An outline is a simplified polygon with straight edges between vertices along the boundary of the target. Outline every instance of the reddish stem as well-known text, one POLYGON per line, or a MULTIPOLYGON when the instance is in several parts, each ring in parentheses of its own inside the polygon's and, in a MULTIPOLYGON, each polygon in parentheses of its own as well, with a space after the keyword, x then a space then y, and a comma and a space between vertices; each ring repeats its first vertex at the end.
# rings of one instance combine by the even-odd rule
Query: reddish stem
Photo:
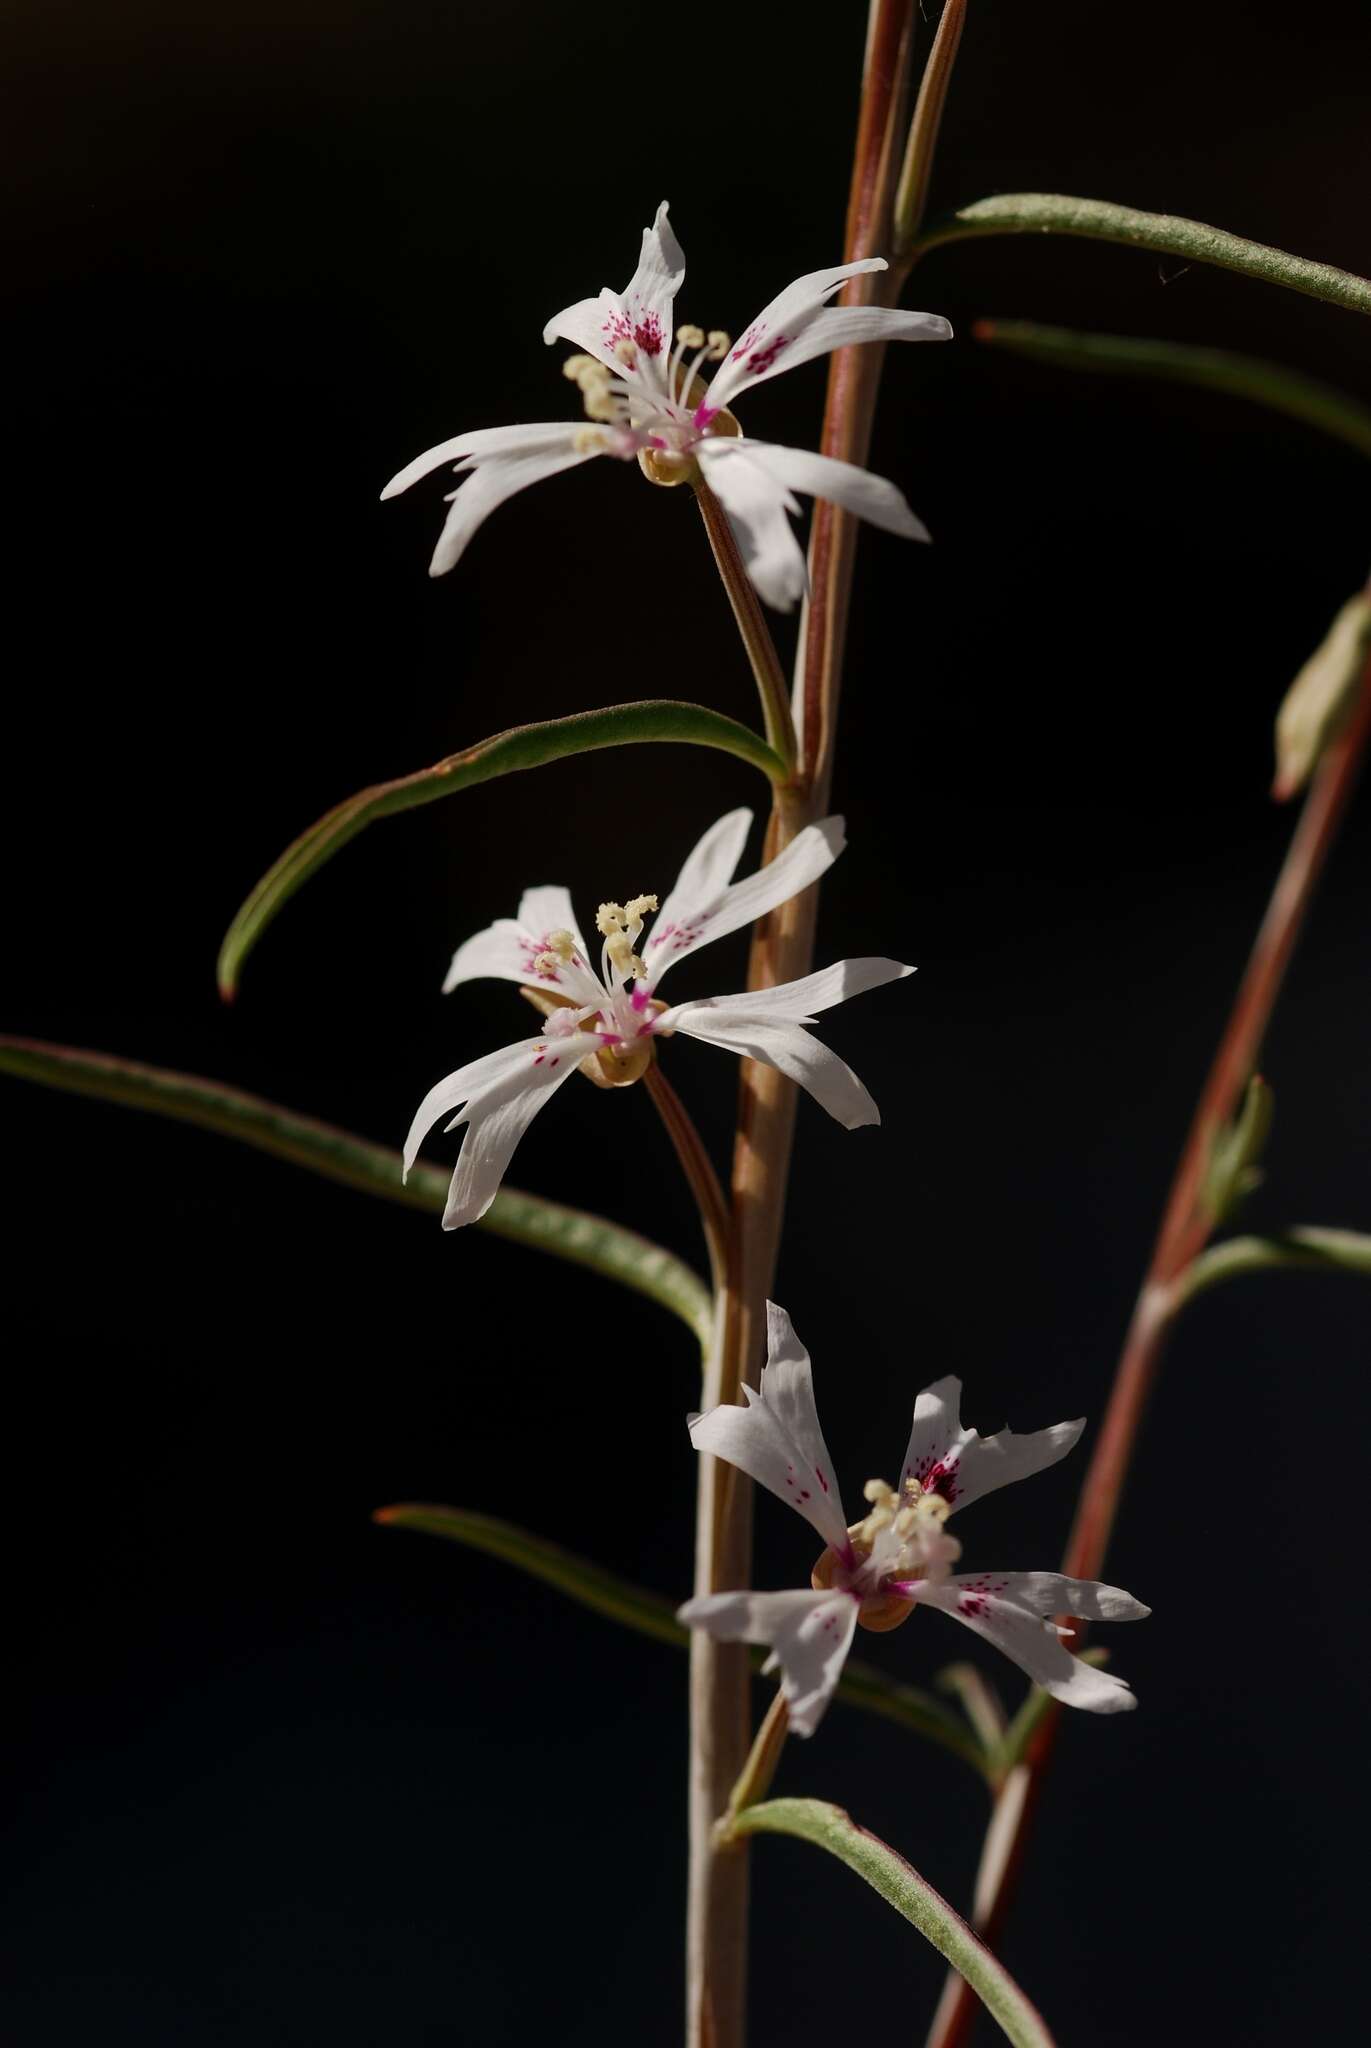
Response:
MULTIPOLYGON (((1186 1139, 1149 1267, 1132 1317, 1062 1565, 1068 1576, 1094 1578, 1102 1568, 1134 1445, 1180 1298, 1175 1284, 1213 1232, 1214 1220, 1203 1207, 1202 1190, 1215 1135, 1236 1115, 1307 913, 1371 739, 1371 662, 1367 664, 1352 720, 1320 764, 1277 881, 1186 1139)), ((1001 1850, 1002 1862, 977 1930, 993 1943, 1004 1920, 1060 1720, 1059 1707, 1045 1716, 1028 1759, 1031 1780, 1021 1812, 1001 1850)), ((979 2004, 962 1979, 948 1979, 926 2048, 962 2048, 976 2017, 979 2004)))

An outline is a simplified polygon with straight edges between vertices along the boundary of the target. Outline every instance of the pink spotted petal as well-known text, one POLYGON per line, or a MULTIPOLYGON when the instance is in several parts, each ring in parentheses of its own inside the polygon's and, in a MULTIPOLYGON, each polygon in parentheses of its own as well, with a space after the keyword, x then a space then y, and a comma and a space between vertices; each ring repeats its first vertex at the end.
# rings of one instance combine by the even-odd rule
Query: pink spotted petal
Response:
POLYGON ((1083 1418, 1018 1437, 1007 1428, 986 1439, 960 1424, 961 1380, 950 1376, 923 1390, 916 1399, 913 1426, 902 1467, 901 1482, 913 1477, 924 1487, 941 1493, 956 1510, 992 1491, 1049 1467, 1070 1452, 1086 1426, 1083 1418))
POLYGON ((765 1669, 779 1668, 792 1733, 807 1738, 817 1727, 835 1690, 855 1632, 858 1604, 851 1594, 798 1590, 773 1593, 725 1592, 687 1602, 678 1612, 679 1620, 724 1641, 743 1641, 771 1646, 772 1654, 765 1669))

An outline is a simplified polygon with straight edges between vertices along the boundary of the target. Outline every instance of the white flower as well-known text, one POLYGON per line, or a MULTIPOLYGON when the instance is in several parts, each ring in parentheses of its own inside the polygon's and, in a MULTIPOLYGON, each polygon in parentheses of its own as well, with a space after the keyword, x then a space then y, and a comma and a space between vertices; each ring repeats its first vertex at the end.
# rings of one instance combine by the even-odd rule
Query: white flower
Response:
POLYGON ((672 347, 673 303, 686 267, 663 203, 643 237, 638 268, 622 295, 608 291, 570 306, 547 323, 544 341, 564 338, 583 351, 563 366, 580 388, 590 425, 557 422, 477 430, 436 445, 402 469, 381 493, 387 499, 448 462, 471 480, 450 495, 451 508, 429 569, 436 577, 452 568, 487 515, 520 489, 599 455, 640 460, 656 483, 684 483, 699 469, 724 505, 756 588, 768 603, 787 611, 806 590, 805 562, 786 515, 799 512, 795 490, 832 500, 876 525, 916 540, 929 537, 894 485, 850 464, 812 453, 741 437, 729 407, 748 388, 842 345, 873 341, 948 339, 952 328, 939 316, 874 307, 829 308, 826 303, 848 278, 888 267, 877 257, 801 276, 762 310, 735 345, 724 332, 679 325, 672 347), (705 361, 723 363, 708 387, 699 373, 705 361))
POLYGON ((824 873, 844 848, 842 820, 834 817, 806 828, 768 865, 737 883, 732 880, 753 814, 740 808, 719 819, 692 851, 659 913, 655 895, 601 905, 596 920, 602 942, 597 973, 564 887, 526 890, 516 919, 500 920, 457 950, 444 984, 445 993, 478 976, 510 979, 540 993, 549 1011, 543 1034, 509 1045, 452 1073, 427 1093, 415 1117, 403 1151, 406 1174, 426 1133, 442 1116, 469 1127, 452 1180, 443 1223, 450 1230, 476 1220, 489 1208, 520 1137, 543 1104, 582 1064, 609 1086, 636 1080, 654 1055, 657 1037, 681 1032, 771 1065, 801 1084, 847 1129, 880 1122, 876 1105, 856 1075, 805 1028, 816 1012, 913 972, 913 968, 883 957, 848 960, 790 983, 755 992, 693 1000, 668 1008, 653 995, 667 969, 699 947, 740 928, 802 891, 824 873), (651 936, 636 950, 648 912, 658 912, 651 936))
POLYGON ((723 1592, 689 1601, 678 1618, 723 1640, 769 1644, 768 1671, 779 1666, 791 1727, 800 1736, 813 1733, 833 1693, 858 1624, 885 1631, 907 1618, 916 1604, 935 1606, 959 1619, 1010 1657, 1040 1686, 1068 1704, 1100 1712, 1132 1708, 1136 1701, 1127 1684, 1070 1654, 1051 1618, 1059 1614, 1114 1621, 1142 1619, 1151 1611, 1119 1588, 1051 1573, 950 1573, 962 1546, 946 1531, 947 1516, 992 1490, 1050 1466, 1073 1448, 1085 1424, 1081 1419, 1020 1437, 1006 1429, 985 1440, 959 1423, 960 1380, 946 1377, 919 1394, 897 1487, 871 1480, 864 1491, 872 1511, 849 1529, 814 1405, 810 1360, 783 1310, 768 1302, 768 1357, 759 1392, 745 1386, 747 1406, 725 1405, 689 1420, 694 1445, 735 1465, 802 1514, 827 1544, 812 1576, 813 1589, 773 1593, 723 1592))

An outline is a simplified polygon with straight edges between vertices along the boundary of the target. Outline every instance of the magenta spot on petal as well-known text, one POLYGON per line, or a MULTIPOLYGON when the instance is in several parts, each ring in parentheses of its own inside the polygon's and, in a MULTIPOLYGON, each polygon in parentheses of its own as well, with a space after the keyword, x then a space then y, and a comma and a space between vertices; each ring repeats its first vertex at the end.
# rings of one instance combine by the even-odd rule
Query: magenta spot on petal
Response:
POLYGON ((698 432, 706 432, 721 409, 702 402, 696 409, 692 417, 692 423, 698 432))
POLYGON ((647 354, 654 357, 660 353, 663 346, 663 335, 659 317, 654 311, 641 318, 632 330, 632 339, 647 354))
POLYGON ((799 1500, 806 1501, 811 1498, 810 1490, 806 1489, 801 1489, 799 1493, 799 1500))
POLYGON ((773 366, 780 352, 788 345, 789 337, 779 333, 762 347, 756 350, 749 356, 745 367, 748 373, 758 376, 773 366))
POLYGON ((649 989, 640 984, 636 986, 630 999, 631 1005, 635 1012, 640 1014, 648 1008, 652 999, 649 989))
POLYGON ((815 1466, 815 1475, 824 1492, 827 1494, 829 1490, 829 1484, 821 1468, 815 1466))

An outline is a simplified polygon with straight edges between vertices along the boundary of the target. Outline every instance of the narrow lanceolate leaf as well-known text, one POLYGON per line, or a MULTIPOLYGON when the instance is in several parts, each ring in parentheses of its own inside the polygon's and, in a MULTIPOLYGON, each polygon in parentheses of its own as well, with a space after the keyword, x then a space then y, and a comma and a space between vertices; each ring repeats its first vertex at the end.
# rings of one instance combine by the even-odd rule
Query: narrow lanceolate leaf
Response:
MULTIPOLYGON (((674 1603, 653 1592, 639 1588, 594 1564, 515 1525, 477 1512, 418 1502, 379 1509, 374 1518, 382 1524, 418 1530, 474 1548, 526 1572, 601 1615, 685 1650, 690 1634, 676 1618, 674 1603)), ((913 1688, 897 1685, 879 1671, 850 1658, 838 1686, 838 1697, 942 1744, 988 1779, 987 1761, 968 1729, 939 1703, 913 1688)), ((765 1653, 759 1649, 753 1656, 754 1668, 760 1668, 765 1653)))
POLYGON ((974 323, 973 338, 1063 368, 1155 378, 1214 390, 1274 409, 1337 438, 1364 455, 1371 456, 1371 409, 1331 387, 1284 366, 1231 351, 1165 341, 1091 333, 1022 321, 982 320, 974 323))
POLYGON ((1269 1237, 1242 1236, 1214 1245, 1199 1255, 1173 1285, 1177 1306, 1218 1283, 1252 1271, 1294 1269, 1371 1274, 1371 1235, 1348 1230, 1301 1226, 1269 1237))
MULTIPOLYGON (((334 1126, 212 1080, 90 1051, 10 1037, 0 1037, 0 1072, 194 1124, 275 1155, 322 1176, 391 1201, 441 1214, 445 1205, 448 1176, 440 1169, 418 1164, 404 1183, 399 1153, 334 1126)), ((592 1269, 652 1299, 681 1318, 705 1347, 711 1335, 711 1298, 703 1283, 681 1260, 646 1239, 607 1220, 506 1186, 478 1226, 592 1269)))
POLYGON ((1140 248, 1185 261, 1226 268, 1364 314, 1371 313, 1371 280, 1180 216, 1147 212, 1098 200, 1040 192, 996 195, 963 208, 935 223, 916 243, 912 253, 919 256, 944 243, 996 235, 1051 234, 1102 240, 1140 248))
POLYGON ((1040 2014, 995 1956, 939 1893, 889 1845, 857 1824, 844 1809, 824 1801, 798 1798, 772 1800, 742 1810, 731 1824, 730 1836, 770 1833, 792 1836, 824 1849, 864 1879, 889 1904, 912 1924, 962 1975, 1016 2048, 1052 2048, 1052 2036, 1040 2014))
POLYGON ((420 771, 366 788, 330 810, 288 848, 247 898, 227 932, 219 958, 219 985, 224 997, 233 998, 244 960, 276 913, 301 884, 346 843, 375 819, 432 802, 484 781, 595 750, 650 742, 698 745, 724 751, 752 764, 777 783, 787 774, 779 756, 751 729, 706 707, 672 700, 649 700, 580 713, 499 733, 420 771))

